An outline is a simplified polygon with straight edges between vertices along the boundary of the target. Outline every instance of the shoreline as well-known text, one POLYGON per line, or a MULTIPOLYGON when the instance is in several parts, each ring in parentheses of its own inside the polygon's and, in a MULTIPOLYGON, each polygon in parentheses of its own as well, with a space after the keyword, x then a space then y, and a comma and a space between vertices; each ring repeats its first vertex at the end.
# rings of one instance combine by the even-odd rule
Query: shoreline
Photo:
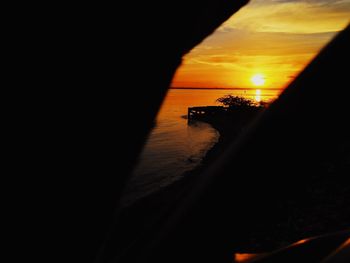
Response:
POLYGON ((219 134, 218 141, 214 143, 212 147, 209 148, 198 165, 191 170, 184 172, 179 178, 179 179, 170 184, 158 189, 139 199, 137 199, 129 204, 124 206, 122 204, 122 210, 127 210, 134 209, 134 207, 144 206, 144 203, 154 202, 155 199, 166 194, 162 192, 167 192, 167 195, 171 191, 175 190, 175 188, 181 187, 189 181, 191 181, 192 177, 199 174, 202 170, 213 162, 216 157, 218 157, 225 147, 225 143, 230 140, 228 133, 224 128, 217 124, 205 122, 215 129, 219 134))
MULTIPOLYGON (((209 145, 207 147, 202 155, 203 156, 198 157, 198 163, 193 167, 183 172, 178 175, 176 180, 174 180, 170 183, 155 189, 145 194, 141 194, 135 198, 131 197, 127 199, 122 199, 120 207, 123 209, 127 209, 132 206, 143 200, 148 198, 150 196, 156 195, 164 190, 165 190, 174 185, 183 184, 178 181, 186 180, 187 177, 191 176, 195 173, 198 173, 197 169, 198 169, 204 165, 206 166, 213 161, 211 155, 214 154, 210 152, 218 152, 215 156, 220 154, 222 152, 222 148, 225 148, 225 142, 230 141, 223 138, 228 136, 222 136, 225 132, 224 128, 209 122, 205 121, 194 121, 193 123, 195 127, 198 124, 206 125, 215 131, 212 132, 217 134, 215 140, 209 145)), ((187 115, 184 115, 186 120, 187 122, 187 115)), ((192 125, 187 123, 186 126, 192 125)), ((183 161, 186 162, 187 159, 183 161)))
POLYGON ((129 204, 124 205, 120 206, 124 209, 129 209, 129 207, 138 206, 138 203, 141 203, 148 199, 152 199, 161 194, 161 192, 166 191, 170 188, 174 188, 179 186, 183 184, 182 181, 190 180, 189 177, 193 177, 194 175, 199 174, 202 170, 213 162, 215 158, 219 156, 225 148, 226 143, 231 140, 235 136, 230 136, 229 130, 218 123, 214 122, 200 121, 194 121, 197 122, 203 122, 210 125, 214 129, 218 132, 219 136, 217 141, 207 150, 202 159, 197 166, 190 170, 185 172, 179 176, 179 179, 170 184, 156 190, 150 193, 145 196, 135 200, 129 204))
MULTIPOLYGON (((290 209, 294 212, 278 223, 278 231, 273 231, 267 227, 260 229, 253 229, 246 235, 245 240, 240 240, 240 244, 237 249, 244 252, 256 252, 267 251, 282 247, 303 238, 338 231, 350 227, 349 219, 346 215, 349 210, 350 204, 350 200, 345 197, 350 194, 350 189, 342 178, 333 178, 331 177, 322 179, 315 177, 311 185, 304 186, 311 189, 309 195, 311 201, 304 203, 296 203, 286 209, 290 209), (333 196, 327 199, 323 196, 333 196), (308 211, 307 215, 304 211, 308 211)), ((121 222, 123 226, 122 233, 124 240, 132 240, 140 238, 139 233, 150 235, 154 234, 152 229, 157 227, 166 220, 169 214, 176 206, 178 202, 186 191, 190 191, 192 186, 196 181, 203 171, 215 161, 226 148, 226 147, 237 135, 243 126, 228 120, 227 117, 219 118, 218 117, 200 120, 209 124, 219 133, 218 141, 208 150, 198 166, 192 170, 184 173, 180 179, 167 186, 136 201, 128 207, 123 208, 121 215, 121 222)))
POLYGON ((178 202, 186 192, 191 190, 191 186, 195 183, 202 171, 208 167, 225 149, 228 141, 230 141, 233 137, 230 132, 231 128, 228 128, 228 126, 216 121, 202 121, 212 126, 219 134, 218 140, 206 153, 198 166, 193 169, 182 174, 178 180, 140 199, 136 200, 128 206, 122 208, 118 219, 121 227, 123 228, 118 229, 120 238, 124 244, 120 246, 123 251, 123 248, 127 249, 128 245, 139 239, 144 235, 151 235, 154 233, 151 229, 156 228, 166 220, 169 214, 176 206, 178 202))

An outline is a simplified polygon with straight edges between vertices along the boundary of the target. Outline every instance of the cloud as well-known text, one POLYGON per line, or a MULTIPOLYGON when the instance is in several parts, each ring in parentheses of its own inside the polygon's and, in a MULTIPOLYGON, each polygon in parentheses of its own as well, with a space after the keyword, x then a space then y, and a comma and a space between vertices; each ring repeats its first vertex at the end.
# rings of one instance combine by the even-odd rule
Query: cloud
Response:
POLYGON ((251 0, 250 4, 243 8, 224 24, 214 33, 188 54, 185 57, 183 65, 178 71, 174 81, 180 85, 214 87, 251 87, 250 78, 255 73, 263 73, 268 79, 268 88, 283 88, 295 77, 320 50, 328 42, 349 23, 350 13, 350 0, 251 0))
POLYGON ((291 3, 299 3, 301 2, 316 5, 333 5, 344 2, 348 2, 345 0, 251 0, 251 3, 254 4, 272 4, 291 3))
POLYGON ((271 56, 285 54, 306 54, 318 52, 323 43, 330 41, 337 32, 315 33, 310 34, 304 33, 289 33, 267 32, 253 32, 245 30, 232 28, 228 31, 216 33, 207 39, 201 44, 201 48, 195 49, 191 52, 191 56, 208 55, 221 55, 219 56, 226 55, 231 56, 236 54, 253 55, 263 54, 271 56), (207 45, 211 47, 211 49, 203 49, 207 45))
POLYGON ((261 32, 278 32, 301 33, 314 33, 334 31, 339 31, 345 27, 349 22, 350 6, 350 0, 326 1, 307 0, 301 1, 279 0, 272 0, 266 1, 260 0, 250 1, 250 4, 243 8, 228 21, 224 24, 223 28, 235 28, 261 32))

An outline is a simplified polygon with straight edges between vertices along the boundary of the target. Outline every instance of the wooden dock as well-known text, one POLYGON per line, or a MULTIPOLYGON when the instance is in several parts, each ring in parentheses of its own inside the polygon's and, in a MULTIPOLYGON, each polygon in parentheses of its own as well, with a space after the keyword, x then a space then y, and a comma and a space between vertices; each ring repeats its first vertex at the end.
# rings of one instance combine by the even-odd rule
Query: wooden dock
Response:
POLYGON ((222 106, 204 106, 202 107, 189 107, 188 110, 188 121, 195 120, 199 120, 205 117, 206 117, 217 114, 217 113, 222 111, 226 108, 222 106))

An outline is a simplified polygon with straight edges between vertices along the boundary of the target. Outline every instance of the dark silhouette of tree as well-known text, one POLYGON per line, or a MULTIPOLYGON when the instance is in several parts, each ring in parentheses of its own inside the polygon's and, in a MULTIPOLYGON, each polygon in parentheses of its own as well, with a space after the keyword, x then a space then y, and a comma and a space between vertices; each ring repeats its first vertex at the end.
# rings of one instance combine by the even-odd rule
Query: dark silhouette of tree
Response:
POLYGON ((266 106, 266 102, 257 102, 253 100, 246 98, 238 96, 229 95, 225 95, 225 96, 218 98, 217 101, 224 105, 230 108, 241 108, 239 109, 246 108, 253 108, 264 107, 266 106))

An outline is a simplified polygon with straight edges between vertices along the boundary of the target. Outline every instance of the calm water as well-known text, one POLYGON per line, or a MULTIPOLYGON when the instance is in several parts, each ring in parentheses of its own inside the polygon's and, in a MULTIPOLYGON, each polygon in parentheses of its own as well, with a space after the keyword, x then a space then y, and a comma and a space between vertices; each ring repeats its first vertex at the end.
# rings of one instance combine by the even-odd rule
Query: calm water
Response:
POLYGON ((171 89, 168 94, 157 117, 156 124, 149 137, 141 155, 139 162, 128 185, 123 203, 126 205, 181 178, 184 172, 191 170, 197 166, 210 148, 217 142, 220 134, 208 124, 199 122, 192 126, 187 125, 187 119, 183 118, 187 115, 187 107, 217 105, 216 99, 225 95, 230 94, 243 96, 259 100, 269 100, 277 96, 277 91, 262 91, 261 95, 254 90, 249 91, 239 90, 198 90, 171 89))

